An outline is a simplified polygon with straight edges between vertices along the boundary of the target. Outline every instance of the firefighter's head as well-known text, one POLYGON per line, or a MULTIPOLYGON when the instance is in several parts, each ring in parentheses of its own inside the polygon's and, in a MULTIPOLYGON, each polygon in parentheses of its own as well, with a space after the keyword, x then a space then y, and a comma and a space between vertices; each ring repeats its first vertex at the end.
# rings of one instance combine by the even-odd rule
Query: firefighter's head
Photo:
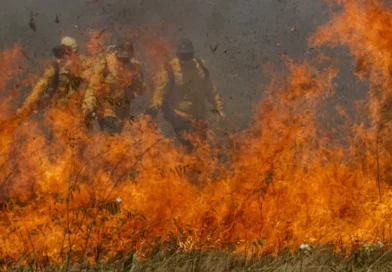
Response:
POLYGON ((177 56, 180 60, 185 61, 193 59, 194 55, 194 49, 193 44, 191 40, 186 38, 181 38, 177 44, 176 53, 177 56))
POLYGON ((56 46, 52 49, 52 53, 58 62, 63 64, 68 65, 72 64, 75 54, 74 50, 69 46, 62 44, 57 46, 56 46))
POLYGON ((129 62, 134 56, 134 47, 132 42, 125 40, 118 40, 115 45, 114 48, 115 55, 117 59, 121 62, 125 63, 129 63, 129 62))

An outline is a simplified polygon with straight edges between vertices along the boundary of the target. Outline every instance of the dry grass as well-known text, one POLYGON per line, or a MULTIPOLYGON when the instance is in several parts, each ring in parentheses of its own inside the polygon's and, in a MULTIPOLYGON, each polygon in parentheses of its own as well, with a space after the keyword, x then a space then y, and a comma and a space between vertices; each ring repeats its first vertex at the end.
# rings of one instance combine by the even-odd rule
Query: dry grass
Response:
MULTIPOLYGON (((157 254, 149 259, 144 261, 137 261, 133 255, 125 259, 114 261, 110 264, 97 264, 91 267, 76 265, 68 271, 76 272, 88 271, 119 271, 140 272, 144 271, 175 272, 183 272, 187 271, 198 272, 210 272, 270 271, 287 271, 291 272, 298 271, 339 271, 343 272, 366 271, 392 271, 392 251, 384 249, 373 250, 369 251, 365 250, 357 250, 348 258, 335 254, 331 247, 321 247, 308 252, 299 252, 293 255, 287 252, 283 252, 277 257, 268 256, 252 259, 248 259, 221 252, 206 252, 178 253, 168 256, 164 256, 157 254)), ((64 266, 59 266, 46 269, 46 271, 64 271, 64 266)), ((26 272, 33 270, 28 269, 18 270, 26 272)))

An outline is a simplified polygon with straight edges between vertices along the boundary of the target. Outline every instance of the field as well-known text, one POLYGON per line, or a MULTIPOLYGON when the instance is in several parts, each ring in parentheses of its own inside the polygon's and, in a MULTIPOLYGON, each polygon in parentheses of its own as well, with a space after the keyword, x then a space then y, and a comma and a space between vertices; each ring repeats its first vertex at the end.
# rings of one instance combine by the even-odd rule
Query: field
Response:
MULTIPOLYGON (((282 55, 285 66, 281 71, 265 65, 263 72, 270 76, 270 83, 262 88, 266 97, 256 103, 250 125, 244 130, 229 131, 219 125, 216 107, 209 109, 209 128, 207 141, 202 141, 195 135, 189 135, 196 149, 189 152, 163 133, 159 123, 145 115, 131 116, 123 122, 123 132, 114 135, 89 129, 81 105, 97 57, 106 52, 111 33, 90 28, 86 33, 89 39, 80 52, 90 65, 86 78, 77 78, 77 87, 73 78, 65 88, 81 88, 77 92, 58 103, 28 111, 16 111, 16 97, 20 97, 20 87, 43 86, 38 75, 28 72, 34 67, 25 56, 22 45, 17 44, 0 52, 0 63, 0 89, 5 91, 0 106, 0 267, 5 270, 66 271, 98 270, 117 271, 391 271, 392 207, 392 11, 384 2, 353 0, 329 4, 339 6, 326 24, 320 26, 308 39, 308 46, 313 56, 299 62, 282 55), (341 61, 327 55, 328 50, 340 46, 347 48, 343 52, 353 60, 351 73, 367 90, 367 99, 354 101, 356 113, 349 115, 344 103, 335 103, 341 73, 347 73, 341 61)), ((172 42, 164 37, 154 37, 144 43, 152 68, 158 71, 169 59, 172 42)), ((79 51, 67 63, 71 71, 80 71, 84 66, 76 61, 79 51)), ((96 90, 111 90, 109 83, 98 81, 96 90)), ((126 77, 129 82, 136 73, 131 72, 126 77)), ((111 97, 104 97, 109 104, 115 103, 111 97)), ((39 64, 45 68, 48 60, 39 64)), ((358 89, 352 87, 351 91, 354 95, 358 89)))
MULTIPOLYGON (((189 271, 198 272, 224 272, 257 271, 283 272, 306 271, 314 272, 319 271, 350 272, 381 271, 392 271, 391 252, 387 250, 378 248, 373 249, 360 249, 347 259, 340 255, 335 254, 331 247, 322 247, 296 253, 282 252, 276 257, 271 256, 255 258, 244 258, 227 253, 217 252, 204 252, 178 253, 164 257, 158 254, 144 261, 138 261, 136 256, 132 255, 124 260, 117 260, 110 264, 98 264, 94 266, 81 265, 72 267, 69 271, 127 271, 131 272, 154 271, 167 272, 171 271, 176 272, 185 272, 189 271)), ((63 266, 48 268, 48 271, 62 271, 63 266)))

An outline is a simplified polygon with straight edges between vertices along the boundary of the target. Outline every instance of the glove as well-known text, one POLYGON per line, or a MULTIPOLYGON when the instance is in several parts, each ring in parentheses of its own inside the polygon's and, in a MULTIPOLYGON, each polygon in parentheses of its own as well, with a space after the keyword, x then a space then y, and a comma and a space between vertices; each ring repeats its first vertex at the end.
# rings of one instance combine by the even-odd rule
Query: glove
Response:
POLYGON ((92 124, 97 120, 97 114, 93 111, 91 111, 86 114, 85 115, 85 121, 86 127, 91 128, 92 124))
POLYGON ((111 116, 107 116, 100 120, 102 129, 110 134, 117 134, 121 133, 122 129, 122 125, 120 120, 118 118, 111 116))

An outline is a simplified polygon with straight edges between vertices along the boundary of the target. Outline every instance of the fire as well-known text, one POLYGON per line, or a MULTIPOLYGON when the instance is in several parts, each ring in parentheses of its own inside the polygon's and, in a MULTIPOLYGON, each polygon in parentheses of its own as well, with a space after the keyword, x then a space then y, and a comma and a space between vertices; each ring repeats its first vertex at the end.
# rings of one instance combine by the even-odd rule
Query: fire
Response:
POLYGON ((392 23, 390 10, 385 8, 383 2, 373 1, 344 1, 344 10, 334 16, 333 20, 326 25, 319 28, 316 34, 311 37, 310 42, 311 46, 330 45, 330 46, 343 45, 348 46, 351 53, 355 58, 355 72, 362 80, 365 76, 371 81, 371 88, 369 94, 370 103, 375 103, 369 105, 373 118, 381 117, 380 110, 381 101, 385 101, 389 93, 392 57, 391 52, 392 45, 391 32, 392 23), (383 89, 381 91, 376 89, 383 89))
MULTIPOLYGON (((0 135, 0 171, 1 189, 0 256, 6 265, 33 264, 38 268, 64 261, 108 261, 121 254, 125 255, 133 253, 145 258, 157 250, 165 252, 179 251, 232 249, 235 253, 247 255, 277 253, 283 249, 297 250, 301 244, 334 244, 338 250, 348 253, 363 242, 387 241, 391 238, 392 192, 385 180, 391 155, 387 152, 388 144, 387 129, 380 129, 381 107, 388 95, 391 57, 389 35, 392 12, 373 0, 363 6, 354 1, 346 1, 342 10, 325 26, 320 27, 311 40, 312 46, 346 44, 358 63, 357 75, 370 79, 368 107, 372 122, 369 126, 364 120, 358 123, 352 121, 341 105, 336 109, 345 122, 342 126, 329 129, 322 125, 326 118, 324 103, 334 92, 338 67, 318 68, 317 63, 287 61, 288 75, 275 74, 267 90, 268 97, 259 103, 254 118, 255 122, 246 131, 230 136, 231 148, 225 155, 230 158, 224 163, 217 158, 220 149, 217 139, 210 135, 210 144, 200 143, 194 153, 186 154, 143 117, 128 124, 120 135, 112 136, 86 131, 80 106, 81 93, 74 96, 67 107, 46 108, 42 113, 42 118, 30 117, 14 130, 4 129, 0 135), (347 139, 348 145, 343 145, 338 137, 340 131, 349 129, 353 133, 347 139), (198 185, 189 181, 197 175, 198 185)), ((168 44, 161 41, 151 42, 149 53, 158 68, 169 56, 159 54, 168 51, 168 44)), ((89 56, 97 54, 102 43, 95 40, 88 44, 89 56)))
POLYGON ((12 89, 13 89, 13 93, 5 92, 7 85, 11 79, 15 79, 18 75, 19 77, 22 69, 23 69, 22 65, 22 61, 23 57, 20 45, 15 45, 13 49, 6 50, 0 53, 0 68, 3 72, 0 78, 0 90, 2 90, 2 93, 0 93, 0 97, 2 100, 0 104, 0 120, 4 119, 7 114, 8 116, 8 110, 9 112, 8 106, 12 97, 16 95, 15 92, 17 92, 19 88, 18 84, 15 84, 12 89))
POLYGON ((161 38, 153 40, 147 42, 147 48, 149 57, 153 60, 156 68, 161 68, 161 66, 169 60, 170 51, 170 47, 171 45, 169 41, 162 38, 161 38))

